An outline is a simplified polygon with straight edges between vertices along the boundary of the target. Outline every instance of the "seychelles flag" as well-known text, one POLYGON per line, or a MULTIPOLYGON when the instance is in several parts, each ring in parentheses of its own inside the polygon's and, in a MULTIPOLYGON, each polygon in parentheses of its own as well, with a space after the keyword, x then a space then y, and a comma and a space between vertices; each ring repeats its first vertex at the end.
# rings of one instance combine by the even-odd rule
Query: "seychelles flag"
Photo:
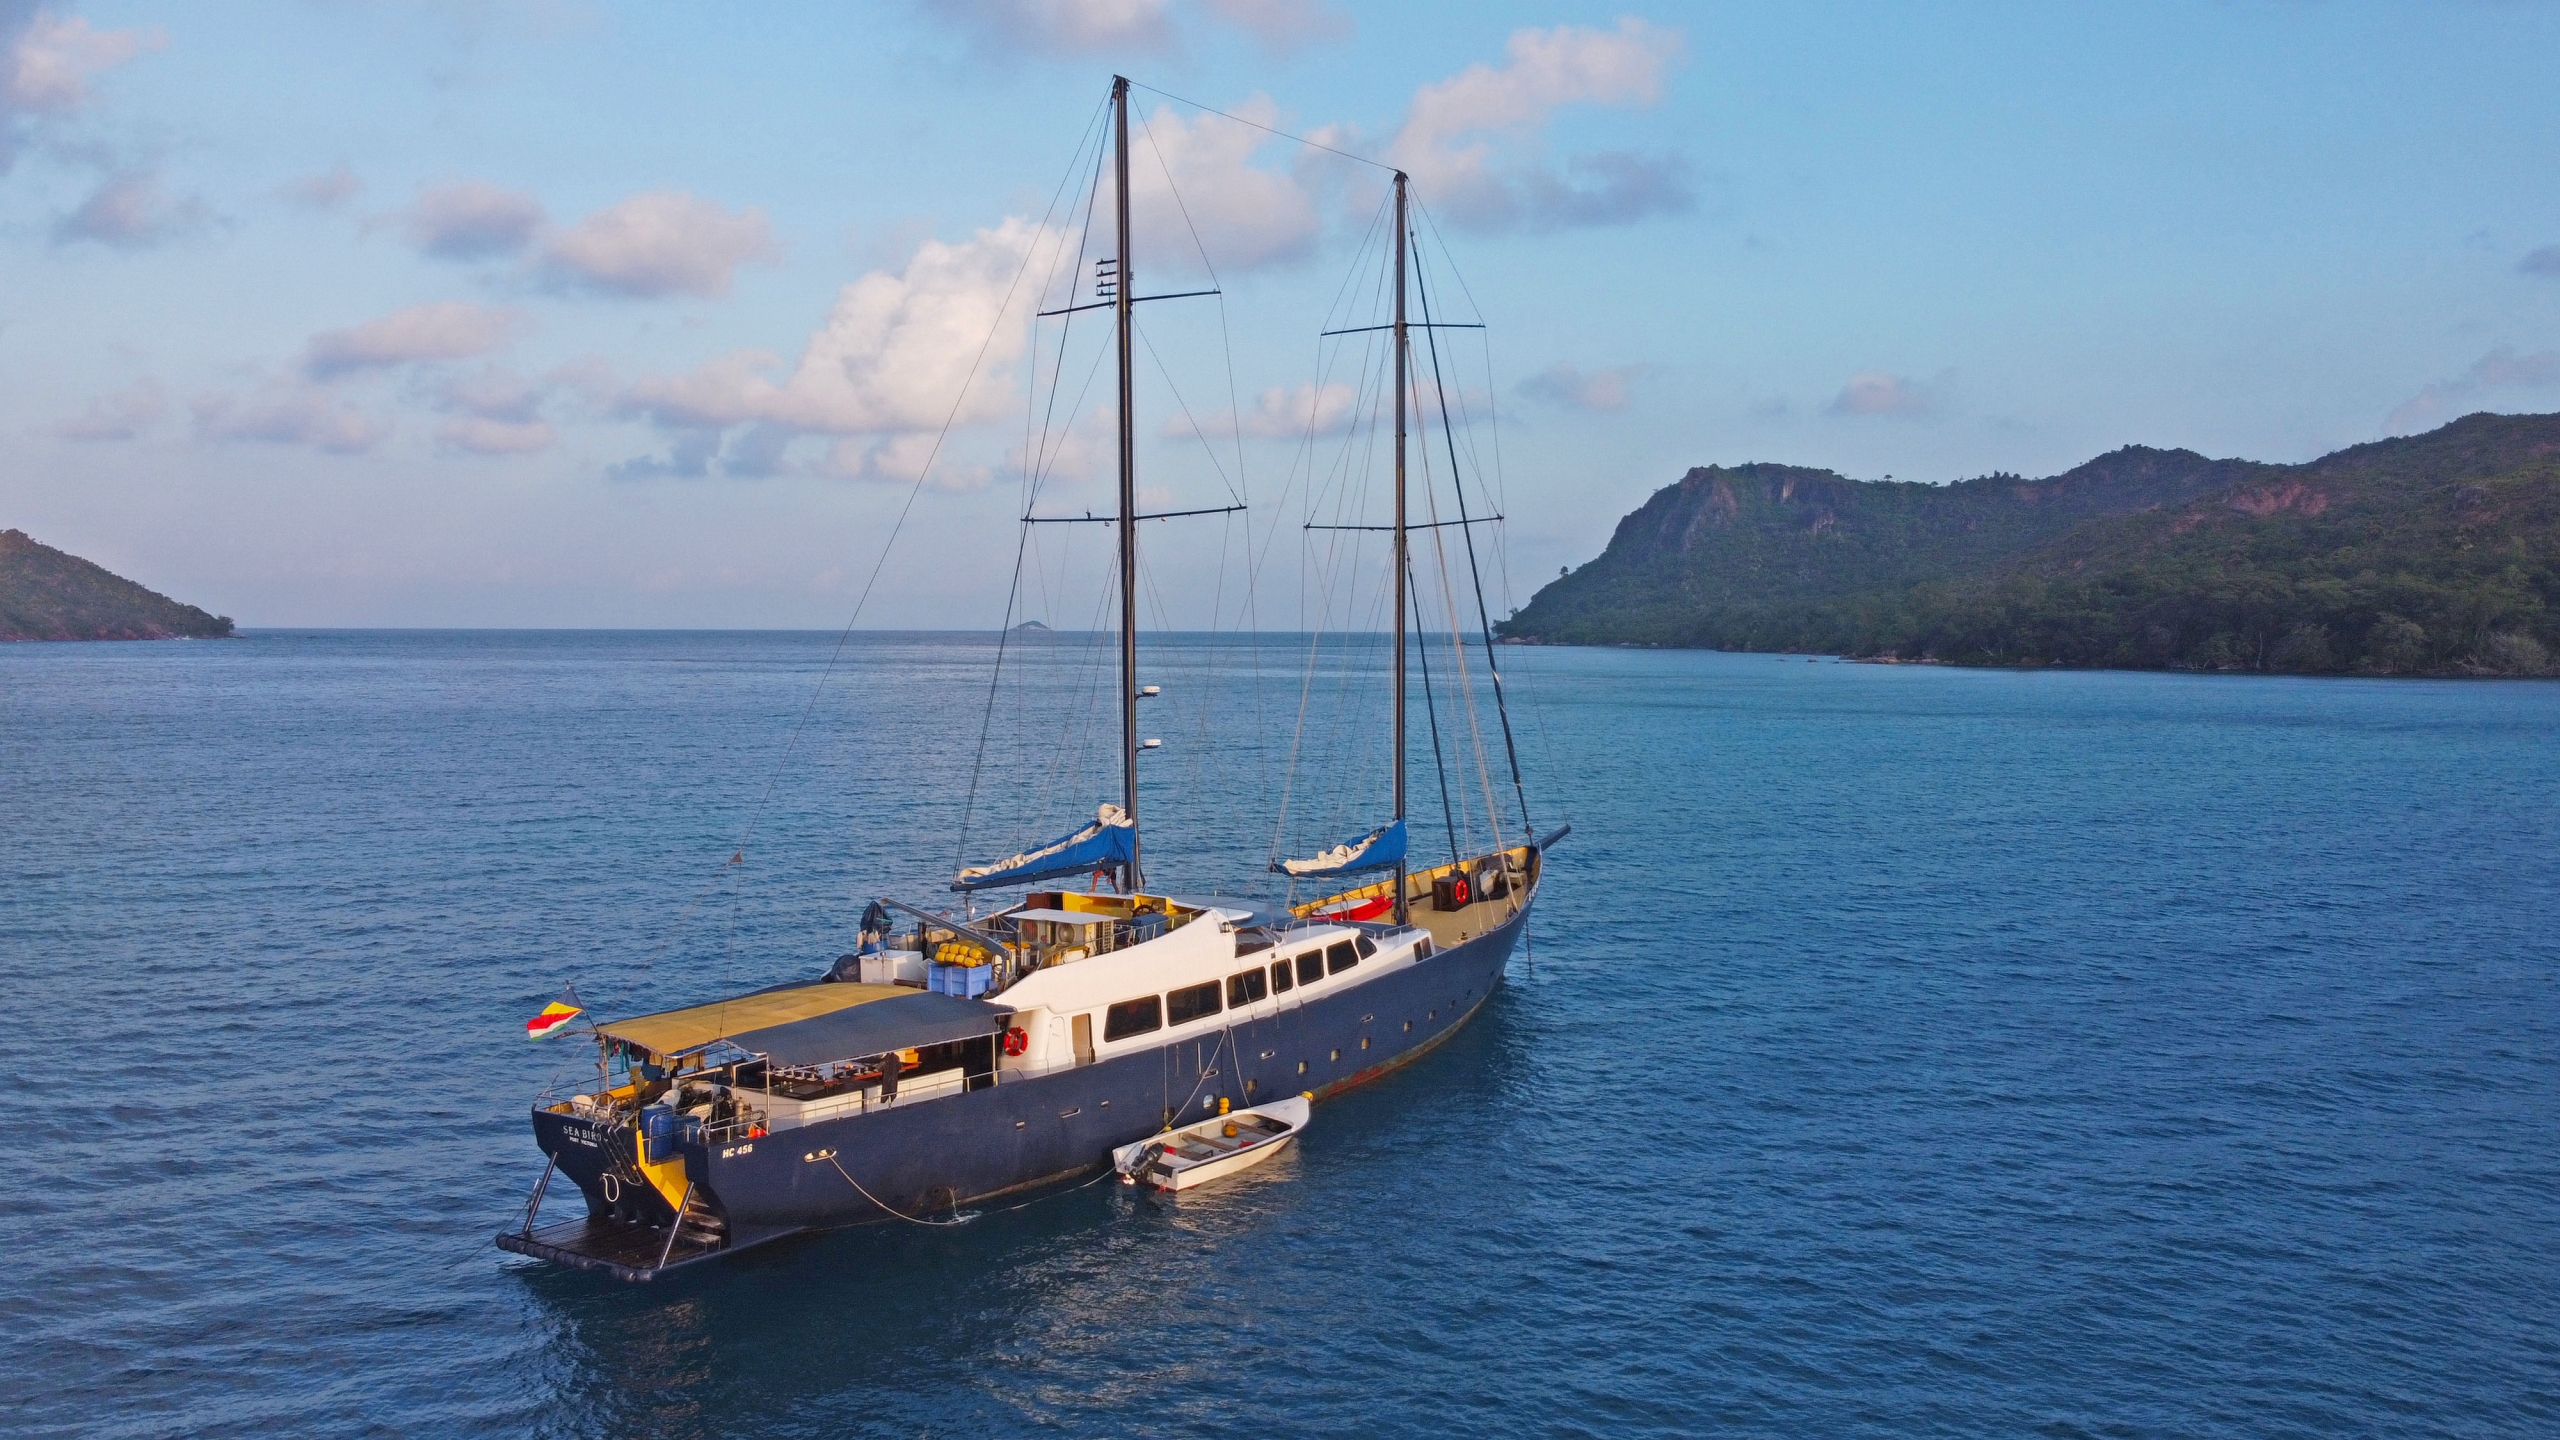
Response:
POLYGON ((574 995, 574 986, 566 986, 559 999, 552 1002, 540 1013, 525 1024, 528 1041, 537 1041, 558 1032, 583 1013, 583 1007, 574 995))

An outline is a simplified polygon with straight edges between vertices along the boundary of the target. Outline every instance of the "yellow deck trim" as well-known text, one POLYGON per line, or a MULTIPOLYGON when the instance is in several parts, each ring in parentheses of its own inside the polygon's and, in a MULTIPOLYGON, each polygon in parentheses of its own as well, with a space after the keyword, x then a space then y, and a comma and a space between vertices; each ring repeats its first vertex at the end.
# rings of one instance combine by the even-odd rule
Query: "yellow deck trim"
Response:
POLYGON ((837 1012, 854 1006, 918 992, 907 987, 851 983, 815 983, 805 986, 757 994, 600 1025, 598 1033, 665 1057, 683 1055, 729 1036, 837 1012))

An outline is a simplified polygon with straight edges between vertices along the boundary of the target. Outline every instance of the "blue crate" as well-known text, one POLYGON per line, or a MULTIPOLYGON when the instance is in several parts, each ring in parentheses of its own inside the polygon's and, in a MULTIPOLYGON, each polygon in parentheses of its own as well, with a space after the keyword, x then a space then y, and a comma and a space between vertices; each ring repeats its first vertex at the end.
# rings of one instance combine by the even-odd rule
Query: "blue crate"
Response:
POLYGON ((993 966, 969 966, 935 963, 929 969, 928 984, 932 992, 964 998, 974 998, 986 993, 992 982, 993 966))

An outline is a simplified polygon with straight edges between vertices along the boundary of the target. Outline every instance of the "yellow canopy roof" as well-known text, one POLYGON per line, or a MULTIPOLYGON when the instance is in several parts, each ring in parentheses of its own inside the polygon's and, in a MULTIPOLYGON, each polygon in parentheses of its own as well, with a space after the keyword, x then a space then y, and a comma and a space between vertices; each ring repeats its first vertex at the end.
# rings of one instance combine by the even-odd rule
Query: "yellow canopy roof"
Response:
POLYGON ((833 1013, 866 1003, 921 992, 893 985, 821 983, 751 994, 709 1004, 599 1025, 598 1034, 668 1057, 690 1053, 728 1036, 833 1013))

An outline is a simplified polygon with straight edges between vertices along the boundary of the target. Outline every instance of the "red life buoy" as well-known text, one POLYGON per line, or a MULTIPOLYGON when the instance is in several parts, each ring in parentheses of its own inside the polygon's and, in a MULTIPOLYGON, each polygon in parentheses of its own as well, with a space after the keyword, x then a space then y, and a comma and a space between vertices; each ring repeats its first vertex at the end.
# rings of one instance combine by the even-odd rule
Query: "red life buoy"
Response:
POLYGON ((1471 887, 1467 878, 1463 873, 1453 878, 1451 886, 1451 895, 1455 903, 1462 906, 1471 902, 1471 887))
POLYGON ((1027 1052, 1029 1038, 1026 1030, 1019 1027, 1011 1027, 1004 1032, 1002 1043, 1003 1053, 1009 1056, 1019 1057, 1027 1052))

